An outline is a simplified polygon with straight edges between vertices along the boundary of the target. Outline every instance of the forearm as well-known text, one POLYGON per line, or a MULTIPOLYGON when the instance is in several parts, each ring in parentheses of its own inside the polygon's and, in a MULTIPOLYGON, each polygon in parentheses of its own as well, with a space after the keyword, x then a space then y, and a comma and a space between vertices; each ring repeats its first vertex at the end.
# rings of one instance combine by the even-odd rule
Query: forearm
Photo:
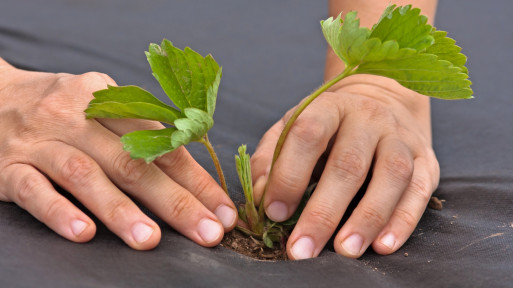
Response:
POLYGON ((0 56, 0 90, 7 84, 5 84, 7 81, 6 73, 8 73, 8 70, 15 68, 12 66, 2 58, 0 56))
POLYGON ((0 58, 0 70, 2 70, 8 68, 12 68, 12 66, 8 63, 1 57, 0 58))

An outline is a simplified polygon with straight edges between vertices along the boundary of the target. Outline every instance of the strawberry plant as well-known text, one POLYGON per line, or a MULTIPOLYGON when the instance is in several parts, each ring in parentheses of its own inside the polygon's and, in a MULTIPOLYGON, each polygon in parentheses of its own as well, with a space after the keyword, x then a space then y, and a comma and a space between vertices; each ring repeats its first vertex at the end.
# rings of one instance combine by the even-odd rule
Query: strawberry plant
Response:
MULTIPOLYGON (((437 30, 427 23, 427 18, 420 14, 420 10, 409 6, 398 7, 391 5, 386 8, 379 21, 371 29, 360 27, 356 12, 321 21, 322 32, 334 52, 345 64, 345 69, 340 74, 317 89, 301 103, 287 122, 276 146, 271 166, 271 170, 296 119, 312 101, 339 81, 354 74, 370 74, 392 78, 405 87, 424 95, 445 99, 463 99, 472 97, 465 57, 453 39, 447 37, 447 32, 437 30)), ((218 89, 222 75, 222 69, 211 55, 202 56, 189 48, 182 50, 176 47, 169 40, 163 40, 160 45, 151 44, 146 55, 154 76, 175 107, 165 104, 148 92, 136 86, 109 87, 94 93, 94 98, 85 111, 87 118, 134 118, 158 121, 168 124, 168 128, 157 130, 147 130, 131 132, 121 137, 124 148, 135 159, 142 158, 148 163, 159 157, 193 141, 204 144, 211 156, 218 174, 221 186, 228 193, 223 171, 207 133, 212 127, 218 89)), ((289 220, 279 223, 269 220, 265 215, 263 204, 265 192, 259 205, 254 201, 250 162, 244 145, 239 148, 236 158, 236 167, 246 200, 239 210, 240 219, 247 224, 237 229, 264 242, 266 246, 273 247, 274 243, 284 244, 289 233, 295 224, 314 187, 309 187, 297 211, 289 220)))

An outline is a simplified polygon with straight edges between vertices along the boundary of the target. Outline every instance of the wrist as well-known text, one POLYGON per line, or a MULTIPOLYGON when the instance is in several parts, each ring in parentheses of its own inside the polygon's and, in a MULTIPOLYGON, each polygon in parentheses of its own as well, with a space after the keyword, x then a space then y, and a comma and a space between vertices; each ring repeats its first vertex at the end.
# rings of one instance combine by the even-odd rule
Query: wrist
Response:
POLYGON ((1 90, 6 86, 10 79, 9 74, 16 69, 16 68, 11 65, 2 58, 0 56, 0 90, 1 90))

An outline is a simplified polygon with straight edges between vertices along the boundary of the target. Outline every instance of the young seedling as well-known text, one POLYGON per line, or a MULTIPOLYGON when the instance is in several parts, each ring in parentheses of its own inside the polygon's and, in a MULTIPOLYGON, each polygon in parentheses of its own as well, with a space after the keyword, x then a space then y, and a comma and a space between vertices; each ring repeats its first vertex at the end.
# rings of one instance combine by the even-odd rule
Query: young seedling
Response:
MULTIPOLYGON (((464 99, 472 97, 465 57, 453 39, 446 37, 446 32, 437 30, 427 23, 427 18, 410 6, 398 7, 391 5, 386 8, 380 19, 371 29, 360 27, 356 12, 348 12, 343 20, 341 15, 320 22, 323 34, 336 55, 345 63, 345 68, 340 74, 317 89, 302 102, 287 122, 275 148, 271 166, 272 170, 294 122, 310 103, 340 80, 355 74, 371 74, 392 78, 405 87, 424 95, 445 99, 464 99)), ((165 129, 136 131, 120 137, 124 147, 134 159, 142 158, 149 163, 159 157, 193 141, 199 142, 205 145, 212 158, 222 187, 228 193, 223 171, 207 133, 213 126, 213 116, 222 70, 210 54, 204 57, 189 48, 182 50, 173 46, 169 40, 163 40, 161 45, 151 44, 146 55, 154 75, 175 107, 165 104, 148 92, 136 86, 109 87, 94 93, 94 98, 85 111, 87 118, 133 118, 160 121, 171 126, 165 129)), ((246 152, 246 146, 242 144, 236 157, 236 167, 246 200, 239 210, 239 217, 247 224, 237 229, 264 242, 270 248, 276 243, 284 244, 289 233, 297 221, 315 185, 308 188, 299 207, 289 220, 279 223, 273 222, 266 217, 263 205, 267 187, 258 206, 254 201, 253 188, 249 156, 246 152)))

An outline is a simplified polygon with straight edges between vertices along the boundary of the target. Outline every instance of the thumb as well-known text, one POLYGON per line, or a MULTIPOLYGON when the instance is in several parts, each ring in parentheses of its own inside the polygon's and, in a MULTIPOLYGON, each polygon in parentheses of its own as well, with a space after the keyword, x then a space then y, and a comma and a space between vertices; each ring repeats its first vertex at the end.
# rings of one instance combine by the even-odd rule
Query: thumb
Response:
POLYGON ((254 195, 255 203, 260 203, 269 175, 274 152, 277 143, 280 135, 284 127, 284 120, 280 120, 272 126, 263 136, 251 158, 251 164, 254 195))

